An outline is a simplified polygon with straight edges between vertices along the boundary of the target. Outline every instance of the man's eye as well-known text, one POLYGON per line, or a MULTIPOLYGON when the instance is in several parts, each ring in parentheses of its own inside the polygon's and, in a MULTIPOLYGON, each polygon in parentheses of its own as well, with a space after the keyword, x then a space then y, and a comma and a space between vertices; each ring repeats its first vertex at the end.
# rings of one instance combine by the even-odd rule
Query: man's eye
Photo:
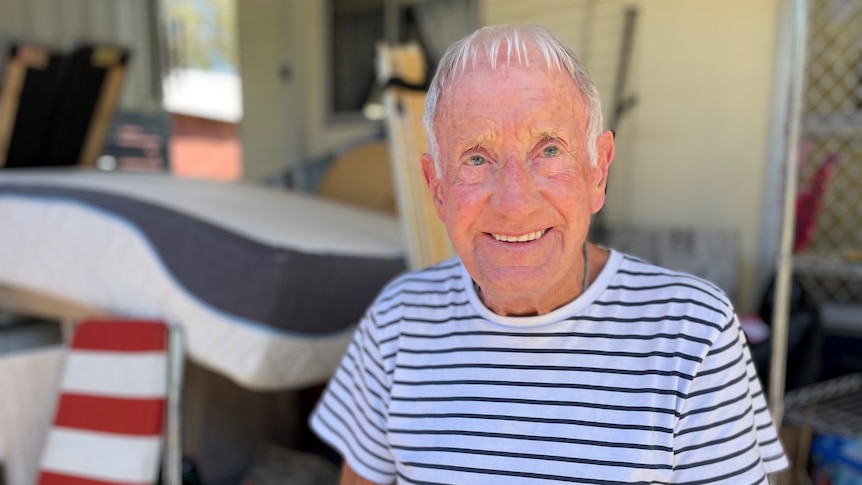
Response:
POLYGON ((486 160, 483 156, 479 155, 473 155, 468 158, 466 163, 470 166, 476 166, 483 165, 486 161, 486 160))
POLYGON ((554 145, 550 145, 542 148, 542 157, 553 157, 557 156, 561 154, 561 149, 554 145))

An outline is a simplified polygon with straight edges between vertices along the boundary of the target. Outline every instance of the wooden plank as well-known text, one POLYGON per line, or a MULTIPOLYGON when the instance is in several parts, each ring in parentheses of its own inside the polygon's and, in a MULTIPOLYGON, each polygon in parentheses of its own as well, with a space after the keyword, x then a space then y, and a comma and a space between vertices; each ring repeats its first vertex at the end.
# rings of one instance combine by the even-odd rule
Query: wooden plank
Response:
POLYGON ((3 88, 0 92, 0 167, 5 166, 8 148, 10 143, 20 99, 20 95, 26 75, 28 57, 19 50, 6 62, 4 79, 2 84, 3 88))
MULTIPOLYGON (((408 248, 408 262, 411 269, 423 268, 452 257, 454 253, 444 225, 439 220, 431 197, 425 185, 420 162, 421 155, 429 150, 422 121, 426 93, 390 85, 384 92, 384 105, 398 209, 408 248)), ((399 78, 407 83, 421 85, 426 81, 426 71, 425 62, 420 47, 414 43, 404 45, 390 46, 382 43, 377 46, 379 79, 399 78)))
MULTIPOLYGON (((52 52, 46 47, 34 44, 22 44, 11 47, 10 56, 6 63, 6 71, 3 83, 3 88, 0 92, 0 167, 8 164, 10 147, 12 147, 12 139, 18 119, 22 101, 22 95, 25 91, 25 83, 28 77, 28 71, 40 72, 51 68, 56 70, 56 65, 52 65, 52 52)), ((36 87, 39 96, 49 95, 51 87, 46 85, 44 76, 33 76, 36 87)), ((45 129, 47 125, 40 126, 38 130, 34 125, 27 125, 31 135, 45 129)), ((34 101, 31 90, 30 103, 34 101)), ((26 153, 27 147, 21 149, 26 153)), ((25 99, 25 105, 29 102, 25 99)))
POLYGON ((127 54, 120 49, 111 47, 94 47, 91 62, 94 66, 106 68, 106 72, 82 147, 78 164, 84 166, 95 166, 96 160, 104 145, 105 137, 110 127, 112 121, 126 73, 126 66, 127 54))

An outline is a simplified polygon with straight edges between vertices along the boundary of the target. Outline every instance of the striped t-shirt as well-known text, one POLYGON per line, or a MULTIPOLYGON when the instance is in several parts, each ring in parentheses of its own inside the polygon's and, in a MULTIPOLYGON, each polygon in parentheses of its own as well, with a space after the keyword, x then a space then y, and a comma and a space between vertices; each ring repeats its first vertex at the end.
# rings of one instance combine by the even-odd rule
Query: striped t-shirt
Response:
POLYGON ((504 318, 482 305, 462 264, 456 259, 394 279, 380 294, 362 320, 355 337, 310 420, 314 431, 340 452, 357 474, 378 483, 453 484, 647 483, 766 484, 767 474, 784 468, 788 464, 771 420, 743 333, 726 296, 713 285, 695 277, 661 268, 614 251, 596 281, 577 299, 547 315, 504 318))

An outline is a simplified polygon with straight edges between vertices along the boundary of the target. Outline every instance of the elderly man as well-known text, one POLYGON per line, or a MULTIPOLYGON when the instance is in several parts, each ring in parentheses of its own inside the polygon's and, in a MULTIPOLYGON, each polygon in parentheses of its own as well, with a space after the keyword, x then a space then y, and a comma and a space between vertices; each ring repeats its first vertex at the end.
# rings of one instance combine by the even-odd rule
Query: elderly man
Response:
POLYGON ((614 153, 613 134, 603 130, 598 93, 578 58, 543 29, 533 26, 486 27, 453 45, 444 56, 427 97, 425 125, 432 152, 421 157, 425 180, 459 258, 395 278, 369 308, 343 361, 311 419, 314 430, 344 456, 342 483, 528 484, 547 483, 695 483, 759 484, 788 464, 770 418, 744 338, 730 303, 717 287, 698 278, 665 269, 586 242, 591 216, 604 205, 608 169, 614 153))

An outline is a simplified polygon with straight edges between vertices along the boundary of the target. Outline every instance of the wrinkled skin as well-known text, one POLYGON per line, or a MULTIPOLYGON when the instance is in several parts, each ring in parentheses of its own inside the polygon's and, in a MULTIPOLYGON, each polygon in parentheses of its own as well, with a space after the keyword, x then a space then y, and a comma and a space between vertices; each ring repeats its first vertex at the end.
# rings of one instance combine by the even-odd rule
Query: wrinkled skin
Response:
MULTIPOLYGON (((479 64, 458 75, 440 100, 434 123, 440 151, 440 175, 429 154, 422 157, 423 172, 437 211, 456 250, 479 288, 482 301, 492 310, 501 315, 529 315, 546 313, 576 298, 583 289, 584 260, 582 250, 589 229, 590 219, 604 204, 608 169, 614 153, 612 133, 604 132, 597 139, 597 163, 591 165, 586 146, 587 114, 582 96, 574 81, 565 72, 549 72, 542 66, 525 67, 515 63, 508 65, 502 60, 493 71, 488 64, 479 64)), ((607 259, 607 251, 590 246, 590 272, 594 278, 607 259)))

